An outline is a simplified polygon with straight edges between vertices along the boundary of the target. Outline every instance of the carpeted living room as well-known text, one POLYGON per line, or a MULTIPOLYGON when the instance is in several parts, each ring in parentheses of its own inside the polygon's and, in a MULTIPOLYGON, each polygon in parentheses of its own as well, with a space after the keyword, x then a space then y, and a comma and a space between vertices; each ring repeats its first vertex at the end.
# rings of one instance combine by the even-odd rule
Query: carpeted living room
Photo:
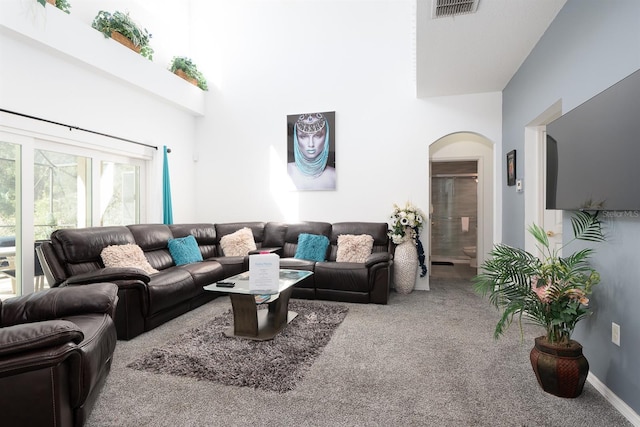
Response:
POLYGON ((640 194, 631 183, 640 179, 635 163, 640 69, 640 3, 636 0, 203 0, 0 0, 0 412, 6 425, 137 426, 265 425, 352 426, 640 426, 640 313, 632 302, 639 300, 640 194), (305 273, 283 288, 261 292, 246 289, 250 259, 278 253, 281 278, 292 270, 305 273), (578 383, 569 399, 540 372, 544 339, 576 351, 560 350, 561 370, 578 383), (615 100, 576 126, 580 139, 567 160, 553 131, 612 92, 615 100), (119 42, 107 24, 116 17, 138 27, 138 41, 119 42), (598 212, 599 224, 577 239, 585 212, 598 212), (526 290, 521 300, 501 291, 506 283, 526 290), (569 174, 580 190, 554 191, 569 174), (616 127, 612 120, 632 116, 632 124, 616 127), (238 250, 224 244, 242 233, 238 250), (476 276, 503 267, 494 276, 476 276), (596 151, 582 149, 595 140, 596 151), (498 339, 495 331, 510 323, 498 339))
POLYGON ((388 305, 295 300, 290 304, 299 311, 299 316, 270 344, 250 342, 241 348, 220 348, 209 342, 188 343, 200 329, 220 327, 205 336, 209 339, 225 339, 220 329, 230 319, 222 317, 231 310, 228 297, 219 298, 131 341, 118 341, 111 373, 86 426, 128 426, 143 425, 166 426, 239 425, 428 426, 619 426, 632 425, 588 383, 579 399, 563 399, 544 392, 538 385, 529 361, 532 339, 540 331, 531 326, 525 327, 523 342, 516 326, 498 341, 491 336, 499 314, 474 292, 469 280, 433 279, 430 291, 417 291, 404 295, 393 292, 388 305), (321 325, 326 319, 325 307, 340 307, 346 315, 335 330, 321 333, 329 339, 320 351, 294 361, 287 359, 287 347, 299 355, 306 351, 299 347, 315 345, 296 332, 312 315, 321 325), (283 347, 276 352, 269 350, 272 360, 264 366, 261 358, 253 360, 262 345, 283 347), (208 351, 215 360, 227 359, 221 372, 206 372, 216 367, 200 363, 208 351), (188 351, 177 357, 171 357, 176 342, 184 344, 188 351), (148 368, 141 362, 149 358, 157 362, 148 368), (279 378, 284 372, 291 377, 284 380, 279 378))

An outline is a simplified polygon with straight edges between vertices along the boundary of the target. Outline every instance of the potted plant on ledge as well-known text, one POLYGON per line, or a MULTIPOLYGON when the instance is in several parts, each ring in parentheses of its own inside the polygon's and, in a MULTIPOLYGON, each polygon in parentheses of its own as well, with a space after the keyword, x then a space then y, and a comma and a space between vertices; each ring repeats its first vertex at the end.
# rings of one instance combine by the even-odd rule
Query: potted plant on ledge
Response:
POLYGON ((70 14, 70 10, 71 6, 69 2, 66 0, 36 0, 44 7, 46 2, 68 14, 70 14))
POLYGON ((564 257, 559 256, 559 251, 576 240, 595 242, 603 241, 604 237, 597 212, 592 214, 580 211, 571 218, 574 238, 559 249, 551 249, 546 230, 534 224, 528 230, 538 243, 541 254, 540 258, 524 250, 501 244, 496 245, 490 254, 490 258, 481 265, 482 272, 473 279, 475 291, 484 296, 489 295, 490 302, 503 311, 493 334, 496 339, 504 333, 515 317, 520 325, 523 318, 544 328, 547 333, 535 339, 535 345, 530 354, 530 359, 539 384, 546 392, 562 397, 576 397, 581 394, 589 369, 588 363, 582 352, 582 346, 570 337, 578 321, 589 315, 588 296, 600 279, 599 274, 589 266, 588 260, 594 249, 586 248, 564 257))
POLYGON ((170 71, 193 84, 205 91, 209 89, 205 78, 191 59, 183 56, 174 56, 169 66, 170 71))
POLYGON ((154 52, 149 43, 152 36, 145 28, 141 27, 131 19, 128 13, 124 13, 116 11, 112 14, 105 11, 100 11, 96 16, 92 24, 93 28, 103 33, 106 38, 110 37, 138 53, 152 61, 154 52))

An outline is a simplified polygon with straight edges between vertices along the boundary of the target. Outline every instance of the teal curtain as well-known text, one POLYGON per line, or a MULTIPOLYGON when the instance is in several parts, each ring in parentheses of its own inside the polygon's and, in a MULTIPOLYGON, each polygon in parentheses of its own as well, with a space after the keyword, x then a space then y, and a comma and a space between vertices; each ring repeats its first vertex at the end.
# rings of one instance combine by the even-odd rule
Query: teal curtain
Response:
POLYGON ((170 178, 168 160, 168 153, 170 152, 165 145, 163 148, 164 153, 163 166, 163 220, 164 224, 173 224, 172 204, 170 184, 170 178))

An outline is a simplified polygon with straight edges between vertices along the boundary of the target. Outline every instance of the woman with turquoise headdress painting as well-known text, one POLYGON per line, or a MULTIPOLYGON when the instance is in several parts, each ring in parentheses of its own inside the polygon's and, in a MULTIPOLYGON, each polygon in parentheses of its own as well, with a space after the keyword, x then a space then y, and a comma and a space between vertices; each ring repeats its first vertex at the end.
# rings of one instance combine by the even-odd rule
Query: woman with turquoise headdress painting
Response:
POLYGON ((293 162, 288 163, 288 173, 298 190, 335 190, 336 170, 330 163, 331 142, 331 136, 330 122, 324 113, 310 113, 293 117, 295 121, 288 120, 290 132, 293 137, 289 148, 293 153, 293 162))

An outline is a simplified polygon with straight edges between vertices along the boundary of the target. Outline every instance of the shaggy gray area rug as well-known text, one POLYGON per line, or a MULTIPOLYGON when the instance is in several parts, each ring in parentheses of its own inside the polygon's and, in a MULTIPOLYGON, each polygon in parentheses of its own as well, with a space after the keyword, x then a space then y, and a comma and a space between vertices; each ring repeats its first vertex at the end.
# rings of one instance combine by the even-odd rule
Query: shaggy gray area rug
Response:
POLYGON ((190 330, 160 348, 154 348, 146 355, 127 365, 131 368, 152 372, 183 376, 203 380, 215 381, 227 385, 244 386, 284 393, 294 388, 331 338, 334 331, 344 319, 348 311, 346 306, 338 305, 314 304, 302 301, 291 301, 289 305, 290 310, 297 312, 298 316, 271 341, 256 341, 225 336, 224 331, 234 323, 231 310, 200 326, 190 330))

